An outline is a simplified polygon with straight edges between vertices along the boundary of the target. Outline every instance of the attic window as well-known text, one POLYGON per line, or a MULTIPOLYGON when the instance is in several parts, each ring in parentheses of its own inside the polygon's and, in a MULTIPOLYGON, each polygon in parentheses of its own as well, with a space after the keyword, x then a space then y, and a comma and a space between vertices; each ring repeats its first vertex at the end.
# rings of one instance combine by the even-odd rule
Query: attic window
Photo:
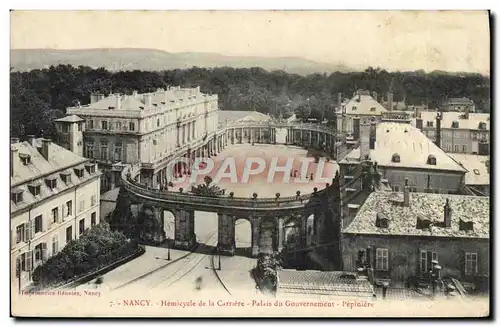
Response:
POLYGON ((475 175, 480 175, 480 173, 478 169, 474 169, 473 171, 475 175))
POLYGON ((401 162, 400 161, 400 155, 398 153, 394 153, 392 156, 392 160, 390 161, 397 163, 401 162))
POLYGON ((114 109, 116 108, 113 106, 109 106, 108 109, 111 109, 109 110, 114 109))
POLYGON ((355 110, 357 110, 357 108, 358 107, 354 106, 352 108, 353 112, 355 110))
POLYGON ((450 127, 455 128, 459 128, 459 122, 457 121, 453 121, 452 124, 452 126, 450 127))
POLYGON ((459 230, 468 231, 470 230, 471 232, 473 229, 473 221, 464 221, 461 219, 460 218, 459 225, 459 230))
POLYGON ((84 169, 82 168, 75 168, 74 170, 76 175, 77 175, 78 178, 82 178, 84 175, 84 169))
POLYGON ((30 164, 31 162, 31 158, 29 154, 21 154, 23 153, 19 154, 19 158, 20 157, 22 162, 25 166, 30 164))
POLYGON ((480 122, 478 128, 478 129, 485 130, 486 130, 486 123, 482 122, 480 122))
POLYGON ((29 191, 35 196, 41 195, 40 194, 41 186, 40 182, 34 182, 28 185, 28 187, 29 191))
POLYGON ((376 222, 376 227, 384 228, 388 228, 389 226, 389 218, 383 213, 377 213, 376 222))
POLYGON ((89 174, 91 174, 95 173, 95 164, 91 163, 87 163, 86 165, 85 163, 85 168, 89 174))
POLYGON ((64 172, 60 174, 62 181, 67 184, 70 182, 71 182, 71 173, 69 172, 64 172))
POLYGON ((433 127, 433 121, 427 121, 427 127, 433 127))
POLYGON ((23 200, 23 193, 24 191, 20 189, 15 189, 11 191, 11 201, 12 201, 16 204, 21 203, 23 200))
POLYGON ((431 227, 432 226, 432 222, 428 219, 424 217, 420 217, 420 215, 417 219, 417 224, 416 228, 419 229, 427 229, 431 227))
POLYGON ((431 155, 429 155, 427 160, 427 164, 432 165, 436 165, 436 160, 435 156, 431 155))
POLYGON ((370 110, 371 112, 375 112, 376 110, 376 108, 375 107, 371 107, 370 110))
POLYGON ((53 189, 57 187, 57 178, 56 176, 52 176, 47 178, 46 179, 45 181, 47 186, 48 187, 51 189, 53 189))

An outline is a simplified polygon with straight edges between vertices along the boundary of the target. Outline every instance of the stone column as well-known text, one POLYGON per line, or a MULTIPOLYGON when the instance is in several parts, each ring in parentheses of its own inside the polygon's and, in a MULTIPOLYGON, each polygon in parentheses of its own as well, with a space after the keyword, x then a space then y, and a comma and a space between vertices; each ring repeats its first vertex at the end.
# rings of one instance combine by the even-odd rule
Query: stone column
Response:
POLYGON ((196 133, 195 129, 196 127, 196 123, 194 122, 192 122, 192 139, 195 139, 196 137, 196 133))
POLYGON ((194 232, 194 211, 179 210, 174 213, 175 217, 175 237, 174 246, 179 249, 190 250, 195 245, 196 241, 196 236, 194 232))
POLYGON ((235 252, 235 224, 234 226, 235 221, 234 217, 224 214, 218 214, 218 242, 217 246, 220 252, 219 253, 233 256, 235 252))
POLYGON ((252 257, 257 257, 259 253, 259 219, 254 217, 250 218, 251 223, 252 235, 251 253, 252 257))
POLYGON ((278 238, 278 252, 281 252, 282 248, 283 250, 284 240, 284 233, 283 224, 283 220, 282 218, 278 218, 278 234, 277 232, 278 238))

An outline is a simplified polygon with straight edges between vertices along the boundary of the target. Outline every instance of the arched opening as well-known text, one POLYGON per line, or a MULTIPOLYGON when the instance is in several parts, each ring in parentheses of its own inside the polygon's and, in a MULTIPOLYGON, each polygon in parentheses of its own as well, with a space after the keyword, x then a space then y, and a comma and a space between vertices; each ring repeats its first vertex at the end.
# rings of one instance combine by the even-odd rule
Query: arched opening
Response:
POLYGON ((300 256, 299 251, 301 247, 301 233, 300 222, 295 219, 289 219, 283 226, 283 238, 284 242, 283 247, 283 268, 296 268, 299 264, 299 258, 300 256))
POLYGON ((260 223, 259 253, 272 254, 275 248, 275 236, 276 226, 275 222, 271 219, 265 219, 260 223))
POLYGON ((217 244, 218 220, 218 216, 216 212, 194 211, 194 230, 196 237, 196 241, 201 244, 204 244, 211 247, 217 244))
POLYGON ((312 214, 307 218, 306 223, 306 243, 307 247, 311 246, 315 243, 316 239, 315 240, 317 233, 318 235, 318 230, 315 230, 315 228, 314 219, 315 219, 314 214, 312 214))
POLYGON ((155 208, 147 206, 144 206, 139 214, 138 224, 140 228, 139 233, 140 238, 147 243, 155 245, 158 245, 164 241, 161 229, 160 223, 156 215, 155 208))
POLYGON ((168 240, 174 240, 175 238, 175 217, 173 213, 167 210, 163 210, 163 230, 165 234, 165 238, 168 240))
POLYGON ((236 255, 247 256, 251 256, 252 237, 251 224, 248 220, 244 219, 239 219, 235 221, 235 248, 236 246, 235 253, 236 255))

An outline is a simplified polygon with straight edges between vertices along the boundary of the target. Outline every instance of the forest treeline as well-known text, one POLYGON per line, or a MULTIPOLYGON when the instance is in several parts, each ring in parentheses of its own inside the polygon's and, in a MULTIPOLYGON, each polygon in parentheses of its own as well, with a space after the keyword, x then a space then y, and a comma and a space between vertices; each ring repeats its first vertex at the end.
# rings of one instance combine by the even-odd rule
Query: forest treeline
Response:
POLYGON ((351 97, 356 89, 363 89, 375 91, 382 96, 390 90, 394 93, 394 101, 405 100, 408 105, 427 105, 431 108, 435 108, 445 99, 451 97, 467 97, 474 100, 479 110, 489 112, 490 78, 477 74, 449 74, 445 72, 388 72, 384 70, 370 67, 362 72, 322 74, 314 74, 303 76, 282 71, 267 71, 261 68, 250 68, 240 69, 225 67, 208 69, 195 67, 188 69, 177 69, 157 72, 137 71, 109 72, 103 68, 95 69, 83 66, 59 65, 40 70, 38 69, 27 72, 11 72, 10 90, 11 94, 11 135, 22 138, 30 134, 48 137, 54 137, 53 120, 64 116, 66 107, 90 103, 90 92, 131 94, 135 90, 141 93, 154 91, 158 88, 165 88, 169 86, 193 87, 200 86, 202 93, 218 94, 220 110, 255 110, 277 116, 281 115, 286 117, 295 112, 300 116, 314 118, 329 118, 337 104, 337 94, 342 93, 344 97, 351 97))

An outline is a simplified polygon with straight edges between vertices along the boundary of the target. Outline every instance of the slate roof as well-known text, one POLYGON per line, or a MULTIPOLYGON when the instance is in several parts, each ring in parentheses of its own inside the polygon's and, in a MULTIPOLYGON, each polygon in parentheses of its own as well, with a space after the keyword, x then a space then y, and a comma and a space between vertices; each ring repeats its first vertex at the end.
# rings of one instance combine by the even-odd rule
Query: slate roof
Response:
MULTIPOLYGON (((469 113, 469 119, 463 119, 464 112, 453 112, 442 112, 441 129, 452 129, 452 123, 456 120, 459 124, 459 129, 478 130, 479 128, 479 123, 485 123, 486 130, 490 130, 490 114, 486 113, 469 113)), ((420 111, 424 129, 427 125, 427 121, 432 121, 434 129, 436 126, 436 111, 420 111)), ((412 125, 416 126, 416 117, 412 121, 412 125)))
POLYGON ((369 115, 378 116, 387 111, 380 103, 375 100, 372 96, 364 94, 353 96, 345 106, 345 110, 346 114, 351 115, 369 115))
POLYGON ((219 123, 228 123, 242 121, 268 121, 272 118, 265 114, 255 111, 243 111, 223 110, 219 110, 218 113, 218 119, 219 123))
POLYGON ((278 285, 280 293, 291 293, 335 295, 342 296, 361 296, 372 297, 374 290, 371 284, 365 279, 354 279, 344 278, 340 276, 353 273, 337 271, 317 271, 313 270, 301 271, 286 269, 278 270, 278 285))
MULTIPOLYGON (((467 171, 423 134, 420 130, 409 124, 394 122, 380 122, 377 126, 375 148, 370 150, 370 156, 372 160, 377 162, 380 166, 389 167, 398 167, 454 171, 465 172, 467 171), (436 159, 436 165, 431 165, 427 164, 428 155, 433 155, 436 159), (397 153, 400 158, 400 162, 392 162, 392 156, 397 153)), ((360 151, 359 147, 350 152, 340 163, 347 164, 351 162, 359 161, 360 151)))
POLYGON ((467 154, 449 153, 448 155, 456 160, 456 161, 469 171, 465 174, 465 185, 490 185, 490 174, 488 170, 486 162, 490 160, 490 156, 483 156, 471 154, 467 154))
POLYGON ((77 122, 83 121, 85 120, 76 115, 69 115, 62 118, 55 120, 55 122, 70 122, 68 123, 77 122))
POLYGON ((83 178, 78 178, 74 170, 75 167, 83 168, 88 159, 81 157, 76 154, 53 143, 49 144, 49 161, 44 158, 37 148, 37 146, 41 146, 41 139, 34 139, 35 147, 27 141, 13 144, 10 146, 18 148, 18 155, 12 159, 18 161, 15 171, 14 177, 11 177, 11 192, 15 190, 19 191, 23 191, 23 202, 16 204, 11 200, 11 212, 14 212, 39 201, 45 198, 61 192, 81 183, 100 175, 97 169, 95 173, 90 175, 85 168, 83 178), (40 195, 35 197, 29 190, 28 186, 34 184, 40 185, 40 195), (56 188, 50 189, 46 184, 46 177, 56 178, 56 188), (19 155, 22 155, 30 155, 30 162, 27 166, 23 164, 19 155), (66 183, 62 180, 61 173, 69 173, 71 182, 66 183))
POLYGON ((443 101, 443 104, 474 104, 474 103, 471 99, 464 97, 460 97, 462 98, 450 98, 443 101))
POLYGON ((490 218, 490 209, 489 197, 483 197, 459 195, 452 195, 425 193, 410 193, 410 207, 404 207, 399 203, 403 197, 403 193, 387 192, 372 192, 359 210, 352 222, 343 229, 343 233, 354 234, 387 235, 444 237, 477 238, 489 238, 490 218), (451 228, 446 228, 436 225, 430 228, 416 229, 418 216, 436 223, 444 222, 444 206, 448 198, 452 212, 451 228), (384 215, 389 219, 389 226, 385 228, 375 226, 378 212, 384 215), (472 231, 459 230, 459 223, 460 219, 474 222, 472 231))

